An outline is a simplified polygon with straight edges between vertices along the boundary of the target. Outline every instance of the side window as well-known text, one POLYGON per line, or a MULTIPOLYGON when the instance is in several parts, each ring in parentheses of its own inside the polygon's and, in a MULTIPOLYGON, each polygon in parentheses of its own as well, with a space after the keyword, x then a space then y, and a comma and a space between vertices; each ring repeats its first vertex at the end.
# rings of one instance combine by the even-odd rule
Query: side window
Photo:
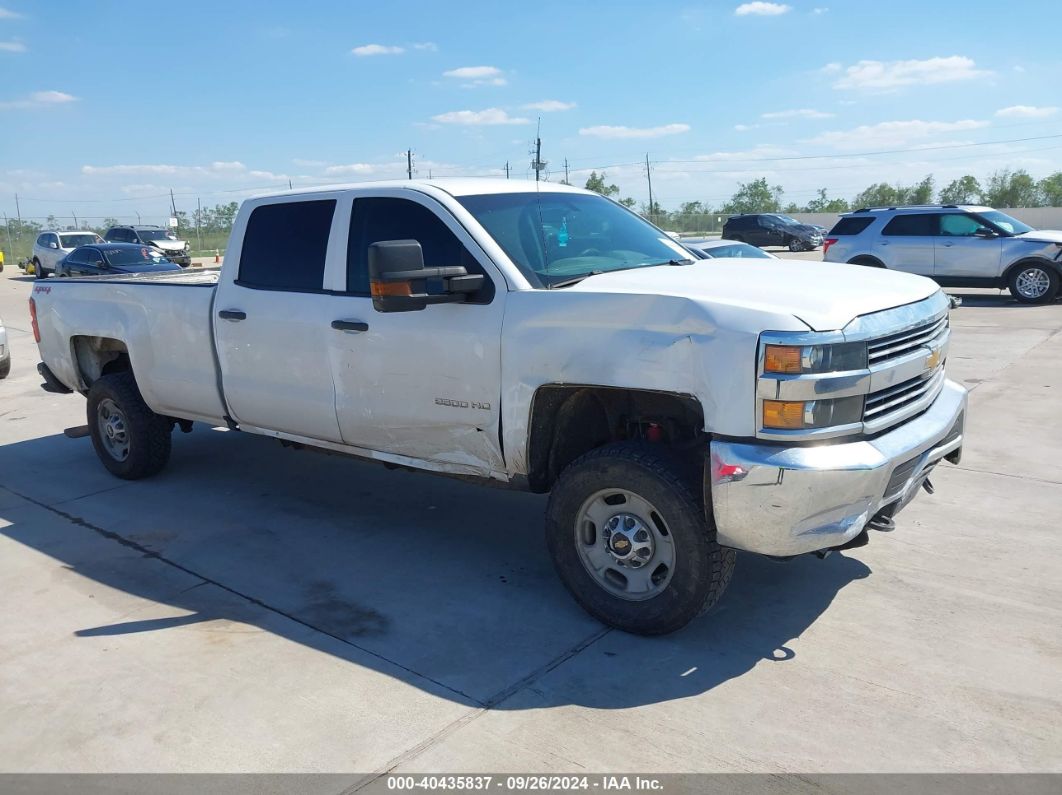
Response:
POLYGON ((248 221, 241 250, 237 282, 242 286, 259 288, 289 290, 322 290, 329 233, 336 204, 335 199, 265 204, 253 210, 248 221))
POLYGON ((87 264, 97 266, 102 265, 102 257, 99 252, 93 249, 84 249, 84 262, 87 264))
POLYGON ((110 241, 121 242, 129 242, 129 237, 126 230, 121 228, 117 228, 108 231, 106 239, 110 241))
POLYGON ((842 217, 829 232, 828 236, 852 235, 856 235, 862 232, 873 222, 874 218, 867 216, 861 217, 842 217))
POLYGON ((939 234, 943 236, 973 236, 977 229, 983 228, 984 224, 972 216, 964 214, 952 213, 940 215, 940 230, 939 234))
POLYGON ((42 234, 38 236, 36 241, 36 245, 43 247, 47 246, 47 234, 42 234))
MULTIPOLYGON (((470 274, 484 272, 479 263, 440 218, 426 206, 405 199, 389 198, 359 198, 354 201, 347 252, 347 293, 369 296, 368 249, 372 243, 391 240, 416 240, 421 244, 425 267, 464 266, 470 274)), ((493 283, 488 275, 481 291, 472 298, 473 302, 489 303, 494 294, 493 283)))
POLYGON ((899 214, 889 221, 882 231, 882 236, 928 236, 935 235, 937 230, 936 215, 928 214, 899 214))
POLYGON ((78 249, 68 254, 66 260, 69 264, 83 264, 87 261, 85 249, 78 249))

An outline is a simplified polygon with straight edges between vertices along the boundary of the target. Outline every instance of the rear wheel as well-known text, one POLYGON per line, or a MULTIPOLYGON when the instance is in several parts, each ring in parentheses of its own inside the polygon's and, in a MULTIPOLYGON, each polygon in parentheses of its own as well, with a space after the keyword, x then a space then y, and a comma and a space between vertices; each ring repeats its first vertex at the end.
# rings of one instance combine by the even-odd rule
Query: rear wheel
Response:
POLYGON ((103 465, 113 474, 121 478, 132 480, 157 474, 168 462, 171 449, 171 429, 169 420, 153 412, 144 402, 131 371, 101 376, 89 390, 87 405, 87 420, 94 448, 103 465))
POLYGON ((1051 266, 1033 262, 1017 266, 1010 275, 1009 288, 1011 293, 1018 302, 1030 304, 1048 303, 1054 299, 1059 290, 1059 275, 1051 266))
POLYGON ((10 373, 11 365, 11 361, 10 357, 0 361, 0 379, 6 378, 10 373))
POLYGON ((586 611, 605 624, 636 634, 653 635, 676 631, 717 602, 730 581, 736 552, 718 545, 698 495, 679 463, 670 459, 666 450, 652 446, 621 443, 598 448, 577 459, 561 475, 553 489, 547 511, 547 545, 563 584, 586 611))

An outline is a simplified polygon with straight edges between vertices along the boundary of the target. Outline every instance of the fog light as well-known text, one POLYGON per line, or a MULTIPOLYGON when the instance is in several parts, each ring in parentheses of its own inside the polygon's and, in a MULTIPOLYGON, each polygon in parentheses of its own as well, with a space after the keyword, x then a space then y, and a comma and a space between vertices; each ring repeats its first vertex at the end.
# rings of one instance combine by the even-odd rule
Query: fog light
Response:
POLYGON ((854 396, 840 399, 808 401, 785 401, 763 400, 762 425, 764 429, 797 430, 816 429, 854 424, 861 421, 863 406, 863 396, 854 396))
POLYGON ((763 424, 764 428, 785 429, 804 429, 805 402, 800 402, 765 400, 763 404, 763 424))

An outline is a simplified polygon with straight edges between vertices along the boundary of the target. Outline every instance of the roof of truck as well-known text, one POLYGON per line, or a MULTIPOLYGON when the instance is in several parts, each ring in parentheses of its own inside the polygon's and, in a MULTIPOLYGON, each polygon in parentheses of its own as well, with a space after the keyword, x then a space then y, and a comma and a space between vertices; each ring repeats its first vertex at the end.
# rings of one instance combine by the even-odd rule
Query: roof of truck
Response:
POLYGON ((435 188, 456 196, 522 192, 555 192, 588 193, 587 190, 554 182, 506 179, 502 177, 496 178, 478 178, 454 177, 425 180, 395 180, 326 185, 258 194, 254 198, 296 195, 359 189, 400 188, 419 190, 426 188, 435 188))

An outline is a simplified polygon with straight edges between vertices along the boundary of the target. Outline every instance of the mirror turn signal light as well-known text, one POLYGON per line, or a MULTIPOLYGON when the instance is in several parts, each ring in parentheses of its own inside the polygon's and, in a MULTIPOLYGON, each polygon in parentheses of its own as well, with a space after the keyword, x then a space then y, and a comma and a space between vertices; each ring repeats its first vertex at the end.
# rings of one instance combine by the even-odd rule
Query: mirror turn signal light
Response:
POLYGON ((399 296, 405 296, 407 297, 412 295, 411 284, 407 281, 386 282, 380 281, 371 281, 370 288, 372 297, 399 296))

